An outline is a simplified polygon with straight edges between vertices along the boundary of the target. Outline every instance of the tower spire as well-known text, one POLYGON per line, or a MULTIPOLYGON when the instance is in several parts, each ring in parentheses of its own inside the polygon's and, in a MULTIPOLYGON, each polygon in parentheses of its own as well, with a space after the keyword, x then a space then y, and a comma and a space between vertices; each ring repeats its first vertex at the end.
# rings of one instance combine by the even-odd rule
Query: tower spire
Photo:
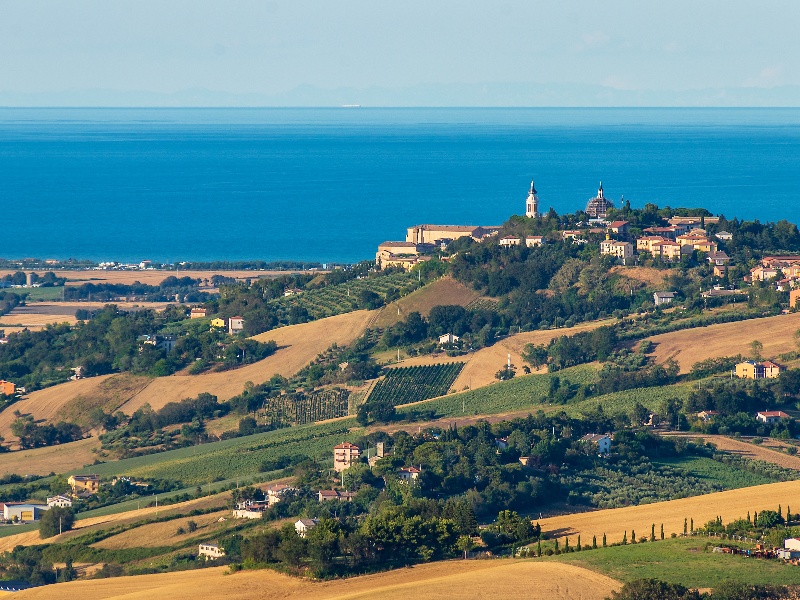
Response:
POLYGON ((534 181, 532 178, 528 196, 526 202, 526 209, 525 216, 531 218, 535 218, 540 216, 538 209, 539 203, 538 194, 535 188, 534 181))

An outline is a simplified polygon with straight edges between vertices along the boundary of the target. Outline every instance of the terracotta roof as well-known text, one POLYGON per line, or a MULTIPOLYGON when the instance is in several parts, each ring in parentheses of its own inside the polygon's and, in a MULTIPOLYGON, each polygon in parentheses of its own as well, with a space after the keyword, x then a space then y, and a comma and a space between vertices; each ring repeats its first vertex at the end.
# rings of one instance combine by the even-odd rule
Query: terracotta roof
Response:
POLYGON ((761 411, 756 414, 758 415, 766 417, 790 418, 789 415, 781 411, 761 411))
POLYGON ((334 446, 334 449, 355 449, 360 450, 360 447, 348 442, 344 442, 334 446))

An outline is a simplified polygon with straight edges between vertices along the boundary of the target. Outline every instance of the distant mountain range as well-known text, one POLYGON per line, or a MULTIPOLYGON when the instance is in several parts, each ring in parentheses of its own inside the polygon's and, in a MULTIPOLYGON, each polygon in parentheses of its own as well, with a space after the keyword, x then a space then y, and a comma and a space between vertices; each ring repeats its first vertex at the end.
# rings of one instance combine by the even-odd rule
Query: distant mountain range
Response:
POLYGON ((569 84, 499 83, 466 84, 449 83, 445 84, 423 84, 400 88, 369 87, 324 89, 309 85, 300 86, 286 92, 271 95, 254 93, 239 94, 205 89, 188 89, 170 93, 100 89, 82 89, 35 93, 0 91, 0 106, 43 107, 47 106, 162 107, 318 107, 348 105, 359 105, 367 107, 447 107, 638 107, 653 106, 676 107, 800 107, 800 86, 717 88, 697 90, 627 90, 597 85, 569 84))

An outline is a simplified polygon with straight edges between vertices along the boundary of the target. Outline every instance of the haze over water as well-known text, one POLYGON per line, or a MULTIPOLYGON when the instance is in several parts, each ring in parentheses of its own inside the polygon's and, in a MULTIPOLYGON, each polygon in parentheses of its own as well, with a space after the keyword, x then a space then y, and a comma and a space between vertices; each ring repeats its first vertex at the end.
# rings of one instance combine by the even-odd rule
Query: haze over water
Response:
POLYGON ((329 109, 0 109, 0 199, 6 219, 0 257, 85 258, 100 260, 235 260, 246 259, 351 262, 373 258, 377 244, 388 239, 404 239, 406 227, 420 223, 495 225, 522 211, 531 177, 535 178, 543 210, 552 207, 561 214, 583 208, 602 180, 607 197, 619 204, 621 194, 634 205, 702 206, 731 218, 800 221, 800 109, 329 109))

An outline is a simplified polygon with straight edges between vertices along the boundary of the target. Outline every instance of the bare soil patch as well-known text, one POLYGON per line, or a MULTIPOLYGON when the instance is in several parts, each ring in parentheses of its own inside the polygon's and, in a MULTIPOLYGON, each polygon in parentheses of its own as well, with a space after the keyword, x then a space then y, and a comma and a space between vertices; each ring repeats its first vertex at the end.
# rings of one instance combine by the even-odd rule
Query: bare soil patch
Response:
POLYGON ((640 282, 651 288, 658 288, 663 286, 669 271, 664 271, 649 267, 632 267, 616 266, 611 269, 611 273, 622 275, 626 277, 640 282))

